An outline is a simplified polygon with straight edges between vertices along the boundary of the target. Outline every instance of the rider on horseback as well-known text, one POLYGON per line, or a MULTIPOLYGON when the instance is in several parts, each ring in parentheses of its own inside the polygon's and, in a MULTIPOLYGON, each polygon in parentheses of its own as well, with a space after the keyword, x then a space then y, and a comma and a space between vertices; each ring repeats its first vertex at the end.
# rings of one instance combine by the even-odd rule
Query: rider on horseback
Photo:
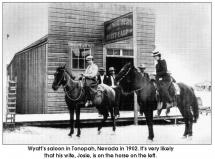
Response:
MULTIPOLYGON (((166 103, 167 114, 168 112, 169 114, 169 108, 173 107, 174 99, 174 93, 170 93, 173 91, 171 90, 170 90, 172 83, 172 79, 170 75, 167 71, 167 65, 165 60, 163 59, 161 59, 161 55, 160 52, 156 51, 158 52, 153 52, 153 56, 157 62, 156 67, 156 81, 158 89, 159 94, 161 101, 159 101, 157 110, 159 111, 161 110, 164 103, 166 103)), ((159 116, 159 113, 158 114, 159 116)))
POLYGON ((87 101, 85 105, 86 107, 90 105, 92 105, 93 94, 96 92, 97 80, 98 67, 93 61, 93 56, 90 55, 86 57, 86 60, 88 64, 88 67, 86 69, 84 74, 83 75, 85 78, 84 87, 86 91, 86 99, 87 101))

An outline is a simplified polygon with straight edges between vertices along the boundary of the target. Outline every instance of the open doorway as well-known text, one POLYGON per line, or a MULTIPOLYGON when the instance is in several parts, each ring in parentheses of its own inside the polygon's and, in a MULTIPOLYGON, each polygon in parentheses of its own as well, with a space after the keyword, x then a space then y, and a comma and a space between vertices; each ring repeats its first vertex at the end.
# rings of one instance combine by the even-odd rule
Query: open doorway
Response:
MULTIPOLYGON (((115 73, 118 74, 121 69, 125 64, 129 62, 133 64, 133 57, 128 58, 118 57, 106 57, 106 69, 108 73, 108 68, 110 67, 114 67, 115 69, 115 73)), ((134 95, 132 94, 130 94, 126 96, 122 94, 120 104, 119 106, 120 110, 126 111, 129 110, 133 110, 134 108, 133 109, 134 103, 134 95)))

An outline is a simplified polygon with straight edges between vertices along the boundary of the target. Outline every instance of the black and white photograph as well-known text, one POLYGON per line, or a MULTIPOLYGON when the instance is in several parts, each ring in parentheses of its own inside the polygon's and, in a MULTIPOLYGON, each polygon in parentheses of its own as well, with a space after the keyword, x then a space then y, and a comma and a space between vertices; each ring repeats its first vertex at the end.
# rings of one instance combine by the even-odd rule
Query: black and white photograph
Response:
POLYGON ((2 145, 9 145, 125 145, 212 145, 212 28, 212 3, 197 2, 187 3, 164 3, 124 2, 86 2, 20 3, 4 2, 2 6, 2 75, 3 82, 2 89, 2 145))

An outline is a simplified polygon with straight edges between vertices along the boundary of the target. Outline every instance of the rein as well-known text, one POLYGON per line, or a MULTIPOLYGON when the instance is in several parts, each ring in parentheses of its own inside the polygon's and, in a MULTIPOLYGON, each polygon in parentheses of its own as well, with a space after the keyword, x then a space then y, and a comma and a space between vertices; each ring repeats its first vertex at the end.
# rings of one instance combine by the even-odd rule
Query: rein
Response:
MULTIPOLYGON (((125 94, 129 94, 136 93, 139 91, 145 89, 142 87, 137 89, 127 93, 126 91, 125 94)), ((124 79, 127 74, 128 74, 131 69, 131 66, 128 70, 118 81, 119 82, 124 79)))
POLYGON ((119 82, 124 79, 127 74, 128 74, 131 69, 130 67, 128 70, 118 81, 119 82))
MULTIPOLYGON (((74 86, 71 90, 67 91, 66 90, 66 86, 68 86, 68 81, 70 80, 67 80, 66 84, 62 87, 64 87, 64 91, 67 97, 72 101, 76 101, 80 99, 82 95, 83 91, 83 90, 82 86, 81 89, 80 93, 77 98, 72 98, 69 96, 69 92, 73 91, 75 88, 74 86)), ((65 75, 64 76, 63 75, 59 83, 58 81, 58 84, 61 82, 65 75)), ((70 79, 72 78, 70 77, 69 77, 70 79)), ((79 83, 81 82, 80 80, 79 83)), ((81 84, 80 85, 81 87, 81 84)))
POLYGON ((71 98, 68 94, 68 92, 72 92, 70 91, 74 90, 74 88, 71 90, 67 92, 65 86, 64 89, 66 95, 71 101, 75 101, 79 100, 82 94, 83 90, 83 89, 82 87, 79 95, 77 98, 71 98))

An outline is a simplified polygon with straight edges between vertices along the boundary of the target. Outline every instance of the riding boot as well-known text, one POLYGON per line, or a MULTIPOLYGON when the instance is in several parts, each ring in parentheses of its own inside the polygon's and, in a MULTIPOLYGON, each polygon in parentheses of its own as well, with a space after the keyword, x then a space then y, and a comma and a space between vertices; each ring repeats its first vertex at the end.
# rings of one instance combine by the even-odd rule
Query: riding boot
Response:
POLYGON ((167 108, 166 111, 166 115, 167 117, 170 112, 170 108, 167 108))
POLYGON ((157 106, 157 110, 161 110, 163 106, 163 102, 158 102, 157 106))
POLYGON ((85 107, 87 107, 91 105, 92 105, 91 96, 89 88, 87 88, 86 91, 86 100, 85 107))
POLYGON ((160 116, 161 112, 162 112, 163 102, 158 102, 157 107, 157 116, 160 116))

